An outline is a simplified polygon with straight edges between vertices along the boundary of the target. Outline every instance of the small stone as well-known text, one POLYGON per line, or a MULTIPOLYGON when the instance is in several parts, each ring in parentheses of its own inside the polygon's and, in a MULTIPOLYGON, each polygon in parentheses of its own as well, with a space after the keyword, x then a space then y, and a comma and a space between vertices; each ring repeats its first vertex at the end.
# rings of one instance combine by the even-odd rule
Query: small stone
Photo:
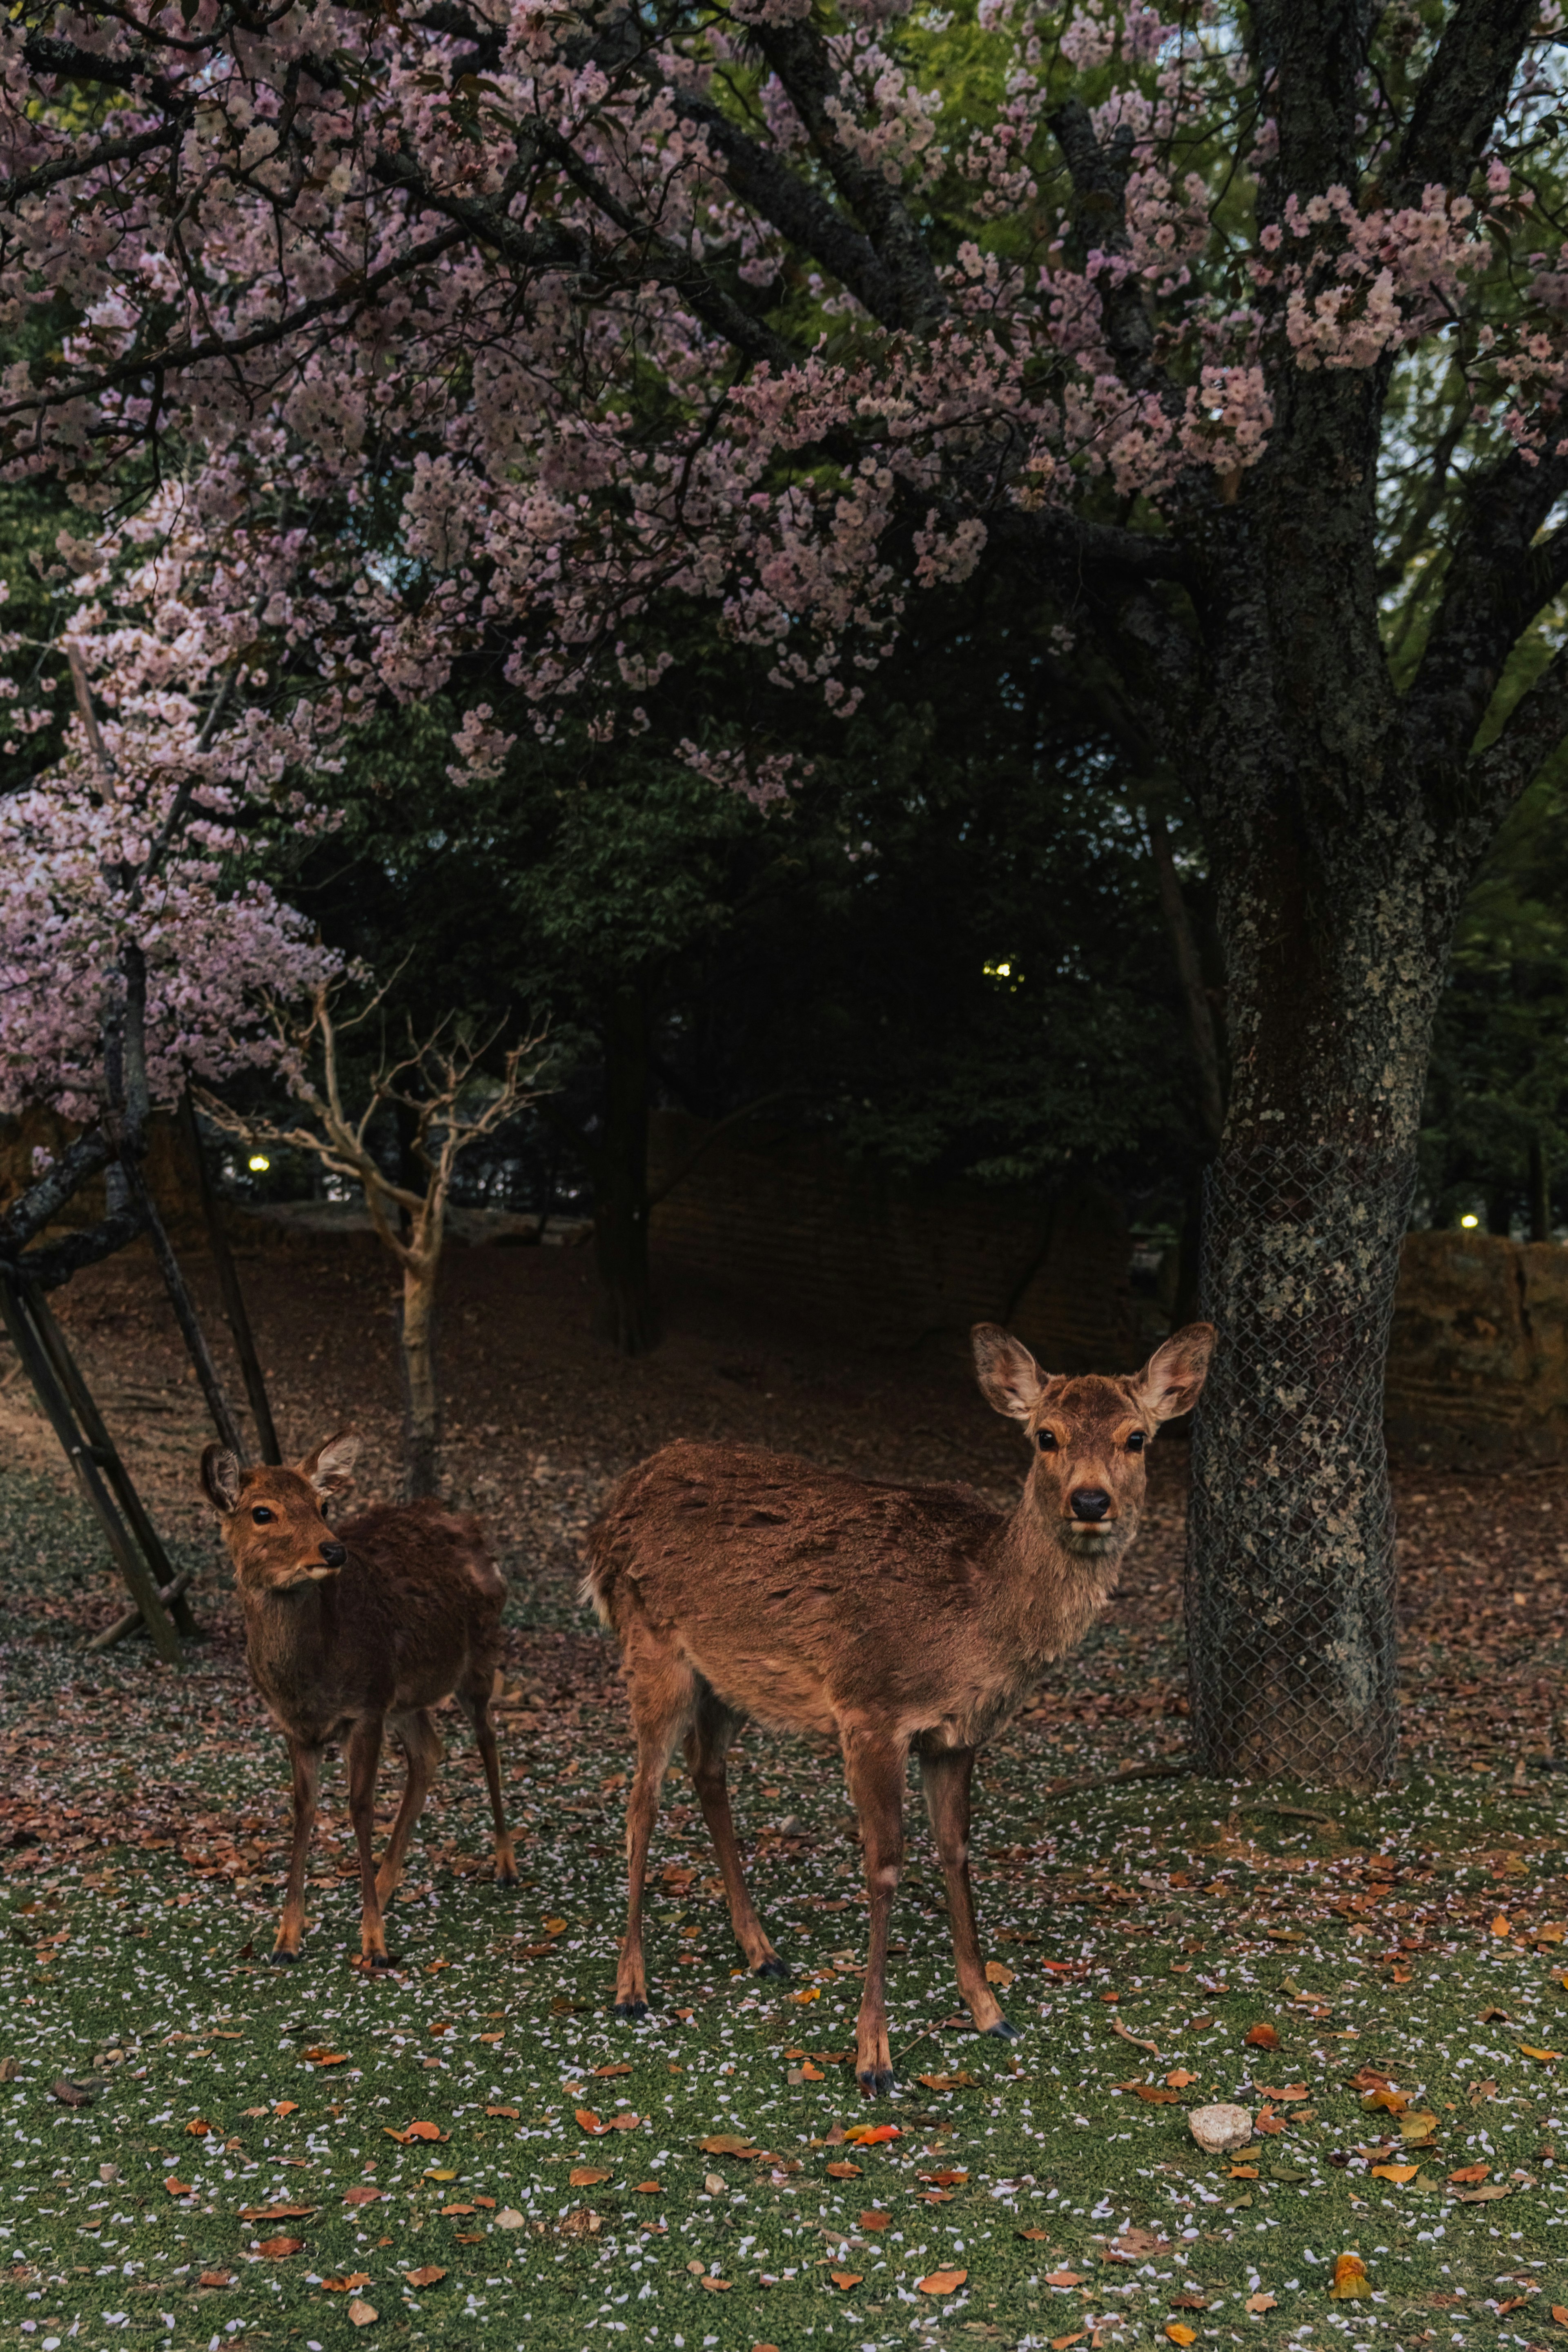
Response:
POLYGON ((1221 2103, 1189 2111, 1187 2119, 1194 2139, 1205 2153, 1216 2156, 1233 2154, 1247 2145, 1253 2135, 1253 2119, 1248 2110, 1234 2104, 1221 2103))

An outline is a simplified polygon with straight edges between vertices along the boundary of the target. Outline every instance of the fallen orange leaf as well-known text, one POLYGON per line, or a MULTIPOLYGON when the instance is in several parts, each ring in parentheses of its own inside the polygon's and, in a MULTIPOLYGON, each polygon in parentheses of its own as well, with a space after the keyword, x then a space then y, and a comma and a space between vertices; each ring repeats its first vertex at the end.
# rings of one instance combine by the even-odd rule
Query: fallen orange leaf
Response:
POLYGON ((287 2100, 274 2103, 271 2112, 279 2116, 283 2116, 297 2111, 299 2103, 287 2100))
POLYGON ((404 2274, 406 2284, 417 2289, 421 2289, 437 2283, 447 2275, 447 2270, 442 2266, 431 2264, 404 2274))
POLYGON ((366 2183, 350 2189, 343 2193, 343 2202, 358 2206, 379 2200, 384 2193, 379 2189, 366 2183))
POLYGON ((581 2128, 591 2136, 601 2136, 610 2128, 595 2112, 584 2108, 577 2108, 574 2112, 576 2121, 581 2128))
POLYGON ((610 2171, 589 2167, 573 2167, 569 2172, 568 2182, 571 2187, 582 2187, 596 2185, 613 2177, 610 2171))
POLYGON ((1049 2286, 1064 2288, 1075 2287, 1084 2284, 1085 2275, 1064 2270, 1058 2270, 1047 2275, 1044 2283, 1049 2286))
POLYGON ((1170 2341, 1183 2347, 1190 2346, 1196 2341, 1196 2330, 1183 2322, 1170 2322, 1165 2326, 1164 2334, 1170 2341))
POLYGON ((1451 2171, 1447 2178, 1451 2184, 1462 2186, 1473 2186, 1488 2178, 1489 2167, 1485 2162, 1479 2162, 1451 2171))
POLYGON ((289 2236, 279 2236, 258 2242, 258 2252, 269 2259, 286 2259, 300 2251, 304 2242, 302 2239, 289 2236))
POLYGON ((198 2117, 187 2123, 184 2128, 187 2135, 200 2137, 208 2136, 212 2128, 208 2123, 198 2117))
POLYGON ((953 2293, 966 2282, 968 2273, 966 2269, 941 2269, 917 2282, 918 2291, 928 2294, 942 2295, 953 2293))
POLYGON ((1184 2069, 1178 2069, 1167 2074, 1164 2081, 1168 2086, 1178 2091, 1185 2088, 1198 2079, 1194 2074, 1184 2069))
POLYGON ((1551 2062, 1558 2059, 1563 2054, 1554 2050, 1531 2046, 1521 2042, 1518 2045, 1522 2054, 1533 2060, 1543 2062, 1551 2062))
POLYGON ((1493 1918, 1491 1924, 1491 1933, 1495 1937, 1507 1938, 1511 1933, 1511 1928, 1506 1915, 1500 1912, 1493 1918))
POLYGON ((829 2272, 829 2276, 833 2284, 841 2290, 847 2291, 861 2283, 863 2274, 848 2273, 845 2271, 834 2270, 829 2272))
POLYGON ((731 2283, 719 2278, 704 2275, 699 2278, 697 2283, 704 2291, 716 2292, 731 2292, 731 2283))
POLYGON ((1259 2021, 1249 2029, 1244 2038, 1246 2044, 1271 2051, 1278 2049, 1280 2045, 1278 2031, 1270 2022, 1259 2021))
POLYGON ((842 2160, 830 2162, 826 2168, 828 2175, 836 2179, 850 2179, 858 2177, 862 2168, 857 2165, 842 2160))
POLYGON ((514 2107, 503 2105, 488 2105, 485 2110, 486 2117, 516 2120, 520 2119, 520 2111, 514 2107))
POLYGON ((1332 2282, 1328 2291, 1331 2299, 1342 2300, 1366 2296, 1372 2294, 1371 2282, 1363 2261, 1359 2255, 1346 2252, 1336 2257, 1332 2282))
POLYGON ((891 2219, 890 2212, 876 2209, 860 2213, 858 2217, 858 2227, 875 2233, 888 2228, 891 2219))
POLYGON ((634 2193, 654 2194, 662 2193, 661 2185, 656 2179, 635 2184, 634 2193))
POLYGON ((994 1960, 986 1963, 984 1972, 985 1978, 988 1982, 1005 1989, 1012 1984, 1015 1979, 1015 1972, 1002 1963, 994 1960))
POLYGON ((201 2273, 198 2282, 199 2286, 212 2288, 223 2287, 235 2283, 234 2274, 224 2269, 211 2269, 201 2273))
POLYGON ((370 2283, 370 2273, 355 2273, 343 2277, 324 2277, 321 2283, 325 2290, 334 2293, 353 2293, 370 2283))
POLYGON ((900 2127, 886 2123, 875 2125, 855 2125, 846 2129, 844 2137, 847 2143, 860 2146, 877 2145, 889 2142, 900 2136, 900 2127))
POLYGON ((1305 2084, 1293 2084, 1276 2089, 1259 2083, 1254 2084, 1259 2095, 1275 2103, 1291 2103, 1304 2101, 1310 2095, 1305 2084))
POLYGON ((1277 2307, 1277 2297, 1270 2293, 1261 2292, 1247 2297, 1245 2307, 1250 2315, 1259 2315, 1277 2307))
POLYGON ((306 2051, 305 2055, 308 2063, 323 2067, 347 2063, 348 2054, 337 2053, 323 2047, 306 2051))
POLYGON ((165 2179, 164 2186, 167 2192, 175 2198, 192 2195, 192 2185, 180 2182, 177 2179, 170 2178, 165 2179))
POLYGON ((1371 2168, 1371 2177, 1384 2179, 1399 2184, 1404 2184, 1415 2177, 1420 2168, 1415 2164, 1374 2164, 1371 2168))

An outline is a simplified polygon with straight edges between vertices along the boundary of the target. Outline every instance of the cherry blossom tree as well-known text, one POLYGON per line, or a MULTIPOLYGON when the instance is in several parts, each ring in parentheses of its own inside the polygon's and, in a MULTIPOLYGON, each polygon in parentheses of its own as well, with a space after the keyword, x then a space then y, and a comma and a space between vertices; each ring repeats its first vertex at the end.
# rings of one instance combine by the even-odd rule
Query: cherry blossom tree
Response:
MULTIPOLYGON (((177 1106, 194 1077, 212 1080, 272 1064, 278 1045, 265 1009, 279 994, 310 990, 339 967, 305 924, 246 863, 247 841, 235 820, 252 793, 246 731, 226 738, 220 728, 234 671, 213 672, 211 646, 195 654, 163 567, 137 567, 116 597, 121 626, 95 635, 100 607, 82 604, 52 655, 73 685, 76 706, 61 762, 0 803, 0 1111, 47 1106, 81 1130, 61 1154, 40 1153, 34 1178, 0 1216, 0 1252, 14 1272, 47 1287, 147 1232, 223 1443, 237 1445, 237 1426, 196 1312, 141 1168, 151 1112, 177 1106), (43 1244, 37 1238, 90 1175, 107 1173, 108 1212, 92 1225, 43 1244), (107 671, 96 701, 93 667, 107 671)), ((0 657, 16 649, 0 635, 0 657)))
POLYGON ((344 5, 24 0, 0 28, 0 297, 13 323, 58 326, 0 379, 0 427, 16 467, 63 470, 84 509, 106 509, 153 468, 229 550, 209 625, 260 635, 330 729, 378 696, 419 696, 481 648, 524 714, 476 703, 454 751, 457 772, 490 773, 572 694, 605 739, 641 724, 639 697, 668 661, 668 616, 703 601, 735 636, 769 649, 776 685, 853 711, 921 588, 1001 571, 1054 651, 1100 679, 1131 760, 1192 801, 1208 836, 1226 966, 1232 1086, 1211 1189, 1206 1297, 1223 1336, 1194 1449, 1194 1738, 1211 1768, 1379 1777, 1394 1753, 1393 1523, 1381 1435, 1382 1343, 1412 1173, 1424 1068, 1455 919, 1487 841, 1568 727, 1568 660, 1556 623, 1568 570, 1559 0, 980 0, 944 11, 882 0, 544 9, 531 0, 437 0, 372 13, 344 5))

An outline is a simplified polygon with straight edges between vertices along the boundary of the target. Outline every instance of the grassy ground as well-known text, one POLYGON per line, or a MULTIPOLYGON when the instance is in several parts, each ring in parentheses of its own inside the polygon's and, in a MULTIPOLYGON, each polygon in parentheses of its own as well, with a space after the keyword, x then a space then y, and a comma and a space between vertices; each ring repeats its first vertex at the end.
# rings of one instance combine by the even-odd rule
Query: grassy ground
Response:
MULTIPOLYGON (((1111 2344, 1224 2343, 1529 2345, 1562 2335, 1550 2306, 1568 2305, 1568 2133, 1552 2049, 1568 2042, 1561 1935, 1568 1823, 1554 1778, 1415 1768, 1396 1795, 1361 1801, 1271 1788, 1268 1800, 1183 1777, 1051 1795, 1053 1777, 1155 1752, 1163 1726, 1091 1738, 1050 1717, 1021 1726, 987 1763, 979 1800, 980 1901, 1020 2043, 982 2042, 956 2020, 938 1874, 917 1833, 895 1923, 896 2099, 863 2108, 847 2072, 862 1932, 858 1876, 837 1770, 807 1744, 747 1738, 735 1781, 761 1907, 796 1971, 782 1989, 740 1977, 704 1832, 677 1775, 656 1851, 655 2016, 631 2029, 607 2013, 619 1910, 624 1723, 604 1648, 555 1577, 515 1606, 508 1784, 525 1883, 509 1893, 485 1883, 485 1808, 470 1750, 457 1738, 391 1925, 398 1974, 368 1983, 349 1969, 358 1920, 339 1787, 330 1783, 307 1961, 288 1973, 267 1967, 288 1811, 281 1745, 259 1717, 225 1606, 203 1602, 217 1633, 181 1678, 131 1647, 92 1661, 32 1603, 98 1571, 89 1532, 49 1481, 16 1472, 0 1482, 8 1557, 0 2000, 11 2145, 0 2201, 0 2341, 28 2347, 441 2346, 752 2347, 1111 2344), (1197 2152, 1184 2114, 1216 2096, 1278 2121, 1234 2167, 1197 2152), (1354 2250, 1368 2266, 1371 2299, 1331 2299, 1334 2258, 1354 2250), (1497 2196, 1461 2202, 1448 2175, 1479 2164, 1497 2196), (898 2137, 867 2147, 843 2137, 867 2120, 894 2124, 898 2137), (1351 2077, 1369 2068, 1394 2086, 1373 2109, 1351 2077), (1372 2176, 1383 2154, 1418 2168, 1403 2183, 1372 2176), (1434 2122, 1404 2145, 1397 2102, 1434 2122)), ((1070 1691, 1105 1690, 1129 1665, 1114 1620, 1072 1666, 1070 1691)))
MULTIPOLYGON (((19 1382, 0 1377, 0 2105, 12 2130, 0 2193, 0 2352, 210 2351, 242 2338, 273 2352, 628 2345, 680 2352, 937 2346, 1202 2346, 1568 2345, 1568 2113, 1557 2105, 1563 2045, 1568 1780, 1547 1773, 1565 1643, 1562 1475, 1467 1481, 1426 1472, 1400 1486, 1407 1780, 1374 1800, 1168 1779, 1107 1786, 1116 1765, 1174 1757, 1181 1744, 1181 1450, 1155 1448, 1151 1509, 1113 1613, 983 1768, 975 1828, 982 1925, 1023 2039, 1009 2050, 957 2023, 939 1877, 914 1821, 890 1984, 900 2095, 864 2110, 847 2071, 864 1930, 858 1874, 836 1760, 805 1743, 747 1738, 736 1761, 736 1810, 763 1914, 796 1971, 785 1988, 740 1978, 703 1830, 678 1773, 655 1847, 654 2017, 632 2029, 610 2017, 627 1736, 611 1656, 572 1592, 581 1528, 608 1476, 670 1435, 732 1436, 893 1475, 969 1477, 1003 1494, 1019 1468, 1016 1436, 978 1401, 962 1354, 896 1361, 751 1328, 725 1307, 676 1297, 666 1346, 634 1366, 584 1340, 585 1272, 574 1253, 456 1253, 447 1306, 449 1456, 458 1487, 487 1515, 512 1576, 504 1749, 525 1885, 505 1894, 485 1882, 486 1811, 471 1750, 456 1736, 389 1927, 400 1972, 369 1984, 350 1970, 358 1918, 340 1782, 329 1777, 307 1961, 288 1973, 267 1967, 289 1820, 284 1751, 256 1705, 192 1480, 205 1430, 165 1305, 135 1251, 71 1284, 61 1316, 177 1559, 204 1568, 195 1606, 208 1635, 176 1677, 137 1645, 85 1657, 81 1639, 121 1604, 19 1382), (1186 2110, 1217 2095, 1272 2122, 1237 2169, 1201 2157, 1186 2110), (1371 2299, 1330 2298, 1335 2257, 1363 2257, 1371 2299), (863 2148, 842 2136, 873 2117, 899 2136, 863 2148)), ((246 1259, 247 1280, 290 1446, 353 1421, 368 1432, 366 1482, 389 1476, 396 1440, 385 1269, 372 1253, 328 1244, 246 1259)))

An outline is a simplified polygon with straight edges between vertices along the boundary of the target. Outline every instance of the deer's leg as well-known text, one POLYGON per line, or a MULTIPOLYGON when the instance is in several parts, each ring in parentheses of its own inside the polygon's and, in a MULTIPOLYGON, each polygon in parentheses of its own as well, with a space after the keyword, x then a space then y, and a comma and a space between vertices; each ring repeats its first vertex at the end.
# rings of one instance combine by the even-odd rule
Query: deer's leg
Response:
POLYGON ((973 1748, 921 1753, 922 1790, 944 1876, 960 1994, 970 2011, 977 2031, 1007 2040, 1016 2036, 985 1978, 979 1947, 969 1872, 969 1838, 972 1778, 974 1758, 973 1748))
POLYGON ((442 1753, 441 1742, 426 1710, 417 1709, 395 1719, 394 1729, 406 1758, 407 1775, 399 1808, 375 1883, 378 1903, 384 1906, 400 1883, 406 1847, 424 1804, 429 1783, 442 1753))
POLYGON ((518 1877, 513 1842, 506 1824, 502 1801, 498 1746, 489 1716, 493 1670, 487 1665, 482 1680, 477 1677, 456 1693, 472 1725, 486 1777, 494 1826, 496 1884, 515 1886, 518 1877))
POLYGON ((632 1710, 638 1756, 626 1809, 626 1847, 628 1886, 627 1923, 617 1971, 615 2005, 616 2014, 634 2019, 647 2013, 647 2000, 642 1938, 642 1908, 647 1855, 668 1763, 696 1700, 696 1680, 685 1661, 672 1656, 637 1664, 632 1686, 632 1710))
POLYGON ((885 1992, 886 1964, 892 1902, 900 1876, 903 1848, 902 1807, 908 1742, 865 1729, 845 1728, 843 1740, 847 1788, 860 1824, 869 1902, 870 1926, 868 1961, 857 2029, 857 2075, 867 2095, 891 2092, 894 2083, 889 2038, 885 1992))
POLYGON ((292 1779, 293 1824, 289 1868, 284 1907, 270 1958, 274 1964, 284 1965, 298 1961, 305 1926, 304 1888, 308 1852, 317 1811, 321 1751, 289 1739, 292 1779))
POLYGON ((390 1963, 386 1950, 374 1855, 374 1801, 384 1727, 380 1716, 365 1716, 354 1720, 346 1746, 349 1810, 358 1849, 362 1886, 362 1944, 360 1965, 366 1969, 385 1969, 390 1963))
POLYGON ((727 1789, 725 1757, 742 1718, 725 1705, 709 1686, 701 1688, 695 1715, 686 1735, 685 1752, 697 1796, 717 1854, 726 1891, 734 1932, 753 1973, 768 1978, 787 1979, 788 1969, 773 1946, 754 1909, 744 1882, 727 1789))

